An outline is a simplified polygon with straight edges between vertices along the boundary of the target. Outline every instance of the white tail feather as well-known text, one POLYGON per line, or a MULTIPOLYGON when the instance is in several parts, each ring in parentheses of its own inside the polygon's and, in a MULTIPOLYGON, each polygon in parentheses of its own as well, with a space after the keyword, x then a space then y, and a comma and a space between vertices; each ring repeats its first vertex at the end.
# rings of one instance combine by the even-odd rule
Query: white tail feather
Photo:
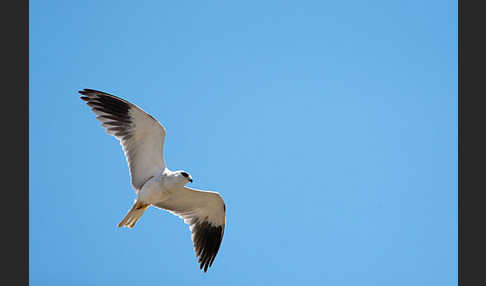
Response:
POLYGON ((118 225, 118 227, 126 226, 130 228, 132 228, 144 213, 146 210, 150 205, 146 204, 136 201, 132 207, 124 218, 118 225))

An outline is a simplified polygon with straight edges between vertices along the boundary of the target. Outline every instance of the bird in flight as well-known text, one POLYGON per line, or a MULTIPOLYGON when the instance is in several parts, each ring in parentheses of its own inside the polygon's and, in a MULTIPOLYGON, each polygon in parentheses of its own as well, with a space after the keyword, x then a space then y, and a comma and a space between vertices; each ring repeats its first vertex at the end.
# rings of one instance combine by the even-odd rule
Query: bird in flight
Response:
POLYGON ((172 171, 167 168, 163 156, 163 148, 166 132, 164 127, 153 117, 134 104, 110 94, 90 89, 79 91, 81 97, 96 115, 107 133, 117 138, 122 146, 128 163, 131 181, 137 197, 132 207, 117 227, 125 226, 132 228, 148 208, 152 206, 165 210, 183 219, 189 226, 195 254, 201 269, 205 272, 213 263, 221 244, 226 222, 225 209, 225 204, 219 193, 193 189, 185 186, 188 182, 193 182, 192 176, 184 170, 172 171))

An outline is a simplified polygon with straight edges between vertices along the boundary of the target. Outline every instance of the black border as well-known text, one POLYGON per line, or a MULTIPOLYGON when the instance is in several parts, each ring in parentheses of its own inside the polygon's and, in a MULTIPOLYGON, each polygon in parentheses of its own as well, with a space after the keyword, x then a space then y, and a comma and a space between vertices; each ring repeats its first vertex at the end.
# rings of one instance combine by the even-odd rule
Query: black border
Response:
POLYGON ((484 231, 485 222, 483 213, 485 208, 484 192, 486 191, 486 185, 482 177, 486 175, 484 166, 486 142, 485 137, 486 109, 483 82, 485 82, 485 59, 484 55, 486 51, 484 28, 484 9, 479 5, 480 1, 459 1, 458 6, 458 108, 458 183, 459 187, 458 198, 458 228, 459 236, 458 255, 459 285, 486 285, 485 275, 483 274, 485 265, 484 258, 486 238, 484 231))
POLYGON ((2 180, 8 184, 2 184, 2 200, 1 211, 3 219, 1 227, 3 255, 2 285, 28 285, 29 279, 29 219, 29 140, 29 81, 28 77, 29 49, 29 0, 6 2, 3 8, 3 14, 1 18, 3 31, 2 44, 2 106, 1 119, 3 131, 1 136, 2 148, 2 180))

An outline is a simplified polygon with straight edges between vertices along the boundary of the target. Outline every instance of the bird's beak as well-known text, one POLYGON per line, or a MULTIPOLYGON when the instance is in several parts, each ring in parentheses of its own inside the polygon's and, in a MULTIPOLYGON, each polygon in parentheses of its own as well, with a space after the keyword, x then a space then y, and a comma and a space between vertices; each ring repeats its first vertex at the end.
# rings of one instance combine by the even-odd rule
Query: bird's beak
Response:
POLYGON ((192 177, 191 179, 190 177, 189 180, 192 184, 193 180, 192 177))

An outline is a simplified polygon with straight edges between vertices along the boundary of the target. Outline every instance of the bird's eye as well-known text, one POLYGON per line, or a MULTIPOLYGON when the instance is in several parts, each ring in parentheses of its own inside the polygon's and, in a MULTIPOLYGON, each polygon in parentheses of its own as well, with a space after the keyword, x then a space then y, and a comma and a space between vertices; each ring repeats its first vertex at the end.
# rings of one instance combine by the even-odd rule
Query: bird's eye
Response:
POLYGON ((188 176, 188 174, 184 172, 180 173, 185 177, 187 178, 188 176))

